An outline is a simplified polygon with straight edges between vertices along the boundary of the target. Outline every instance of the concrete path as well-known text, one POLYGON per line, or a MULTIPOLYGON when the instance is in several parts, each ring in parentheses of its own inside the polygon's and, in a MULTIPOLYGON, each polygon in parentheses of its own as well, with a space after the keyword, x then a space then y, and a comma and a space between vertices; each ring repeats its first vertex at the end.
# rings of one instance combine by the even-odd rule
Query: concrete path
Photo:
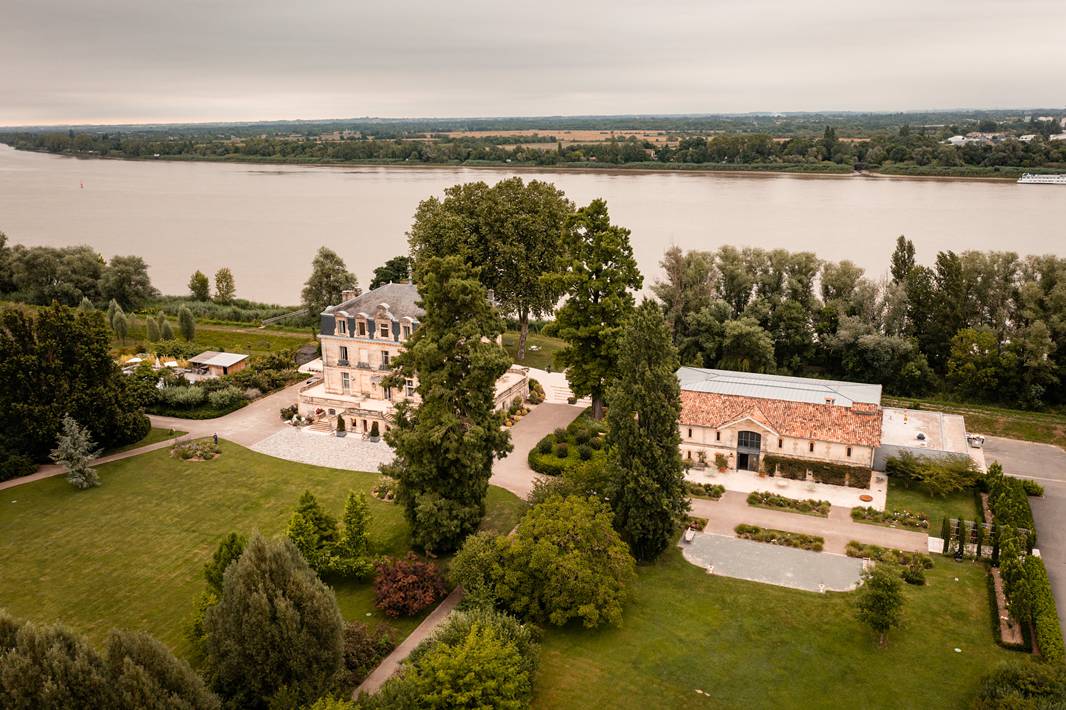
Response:
POLYGON ((506 458, 494 462, 493 471, 490 483, 508 490, 525 499, 533 488, 533 483, 541 476, 528 467, 528 454, 544 436, 558 428, 567 426, 583 411, 582 407, 565 404, 552 404, 545 402, 537 406, 510 429, 513 451, 506 458))
POLYGON ((859 523, 854 522, 850 517, 850 509, 833 506, 829 518, 766 509, 747 505, 745 494, 727 491, 719 501, 704 499, 692 499, 692 514, 709 519, 705 532, 734 537, 734 528, 741 523, 791 532, 821 536, 825 541, 824 551, 843 555, 848 542, 855 540, 859 542, 908 551, 927 551, 927 534, 917 532, 859 523))
POLYGON ((456 587, 407 638, 403 640, 353 692, 353 700, 363 693, 372 694, 378 691, 382 685, 398 671, 403 662, 417 646, 432 635, 438 627, 456 607, 464 596, 461 587, 456 587))
MULTIPOLYGON (((219 437, 249 447, 270 436, 287 425, 280 420, 280 408, 296 402, 298 389, 304 383, 299 383, 259 399, 232 413, 215 419, 197 420, 148 415, 153 427, 187 432, 181 438, 200 438, 217 433, 219 437)), ((0 482, 0 490, 11 488, 45 478, 66 473, 64 467, 52 464, 38 466, 38 471, 31 475, 0 482)), ((166 440, 99 458, 94 465, 106 464, 170 446, 174 440, 166 440)))
POLYGON ((995 461, 1001 463, 1007 475, 1034 479, 1044 486, 1045 494, 1042 498, 1029 498, 1037 529, 1039 549, 1047 570, 1054 594, 1061 626, 1066 630, 1066 453, 1058 447, 1045 444, 988 436, 984 445, 985 459, 990 464, 995 461))
POLYGON ((686 560, 716 575, 724 576, 814 592, 835 591, 850 591, 858 585, 863 569, 863 560, 834 554, 827 554, 714 534, 697 533, 691 543, 681 542, 682 553, 686 560))

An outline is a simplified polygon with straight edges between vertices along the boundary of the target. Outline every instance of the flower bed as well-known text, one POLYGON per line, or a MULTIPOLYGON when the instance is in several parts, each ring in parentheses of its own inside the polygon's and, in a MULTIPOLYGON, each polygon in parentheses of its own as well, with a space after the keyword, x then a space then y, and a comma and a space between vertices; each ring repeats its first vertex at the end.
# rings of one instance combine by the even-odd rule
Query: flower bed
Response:
POLYGON ((903 509, 888 511, 880 511, 872 507, 854 507, 851 512, 852 519, 858 522, 883 525, 890 527, 900 527, 918 530, 929 530, 929 520, 926 513, 918 513, 903 509))
POLYGON ((182 443, 175 443, 172 447, 171 455, 184 461, 208 461, 221 454, 221 448, 210 439, 202 439, 194 441, 182 443))
POLYGON ((386 476, 382 476, 371 490, 371 494, 380 500, 390 502, 394 502, 396 497, 397 487, 397 483, 396 479, 386 476))
POLYGON ((706 498, 713 500, 719 500, 725 492, 724 486, 720 484, 699 483, 687 481, 686 486, 690 495, 695 497, 706 498))
POLYGON ((810 499, 798 500, 789 498, 765 491, 756 491, 749 494, 747 498, 747 504, 757 507, 793 512, 824 517, 828 517, 831 507, 830 501, 810 499))
POLYGON ((688 515, 686 518, 686 527, 702 532, 708 523, 708 519, 703 517, 698 516, 688 515))
POLYGON ((738 538, 819 552, 824 548, 824 538, 816 536, 802 534, 744 524, 740 524, 734 529, 738 538))
POLYGON ((847 556, 857 558, 865 558, 889 564, 897 564, 903 566, 909 566, 913 564, 918 564, 926 569, 931 569, 933 565, 932 557, 924 553, 910 552, 868 544, 864 544, 857 541, 850 541, 844 550, 847 556))

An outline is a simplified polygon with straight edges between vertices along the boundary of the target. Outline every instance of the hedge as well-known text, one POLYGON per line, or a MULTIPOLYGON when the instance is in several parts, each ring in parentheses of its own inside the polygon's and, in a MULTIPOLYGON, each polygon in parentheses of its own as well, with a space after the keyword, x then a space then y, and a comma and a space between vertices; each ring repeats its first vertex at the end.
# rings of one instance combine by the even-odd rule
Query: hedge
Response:
POLYGON ((910 552, 869 544, 864 544, 857 541, 850 541, 845 548, 846 555, 853 558, 868 559, 889 564, 895 564, 906 566, 917 563, 926 569, 931 569, 934 563, 931 556, 924 553, 910 552))
POLYGON ((812 472, 815 482, 860 488, 868 488, 871 480, 871 469, 864 467, 845 464, 839 464, 766 454, 763 458, 767 472, 775 472, 780 476, 795 480, 804 480, 808 471, 812 472))
POLYGON ((1033 624, 1036 644, 1039 648, 1041 656, 1046 660, 1055 663, 1062 663, 1066 658, 1066 651, 1060 626, 1053 593, 1044 563, 1040 558, 1030 555, 1024 562, 1025 573, 1031 589, 1033 601, 1033 624))
POLYGON ((719 500, 725 492, 724 486, 720 484, 700 483, 690 481, 686 481, 685 484, 690 495, 698 497, 709 498, 713 500, 719 500))
POLYGON ((852 519, 859 522, 866 522, 878 524, 892 525, 926 531, 929 527, 929 517, 924 513, 917 513, 904 509, 888 511, 881 511, 873 507, 854 507, 851 512, 852 519))
POLYGON ((531 469, 544 475, 558 476, 570 469, 603 455, 602 445, 603 423, 593 421, 584 413, 564 428, 559 428, 543 437, 527 456, 527 461, 531 469))
POLYGON ((987 479, 989 487, 988 503, 995 522, 1002 527, 1024 528, 1029 531, 1029 539, 1026 547, 1030 549, 1036 545, 1037 538, 1035 524, 1025 486, 1022 480, 1005 476, 997 463, 990 467, 987 479))
POLYGON ((789 498, 765 491, 756 491, 749 494, 747 498, 747 503, 753 506, 774 509, 782 509, 799 513, 816 515, 822 517, 828 517, 831 507, 830 501, 810 499, 798 500, 789 498))
POLYGON ((802 534, 744 524, 739 524, 734 529, 738 538, 819 552, 824 548, 824 538, 816 536, 802 534))

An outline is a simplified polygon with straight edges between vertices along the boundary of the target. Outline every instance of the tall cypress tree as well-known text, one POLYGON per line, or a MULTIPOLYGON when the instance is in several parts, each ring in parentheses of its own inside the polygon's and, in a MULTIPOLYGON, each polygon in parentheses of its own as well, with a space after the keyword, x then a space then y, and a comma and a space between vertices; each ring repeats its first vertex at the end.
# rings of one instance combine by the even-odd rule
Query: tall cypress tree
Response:
POLYGON ((671 542, 689 506, 685 489, 679 445, 680 390, 676 375, 680 363, 660 307, 646 299, 626 322, 619 345, 616 380, 608 392, 608 449, 618 473, 617 488, 614 497, 615 525, 638 560, 651 560, 663 552, 671 542))
POLYGON ((634 307, 633 291, 641 288, 643 280, 632 252, 628 229, 611 224, 605 200, 597 199, 577 212, 573 220, 571 242, 563 260, 562 279, 566 286, 566 302, 556 315, 554 332, 568 344, 556 357, 567 370, 567 378, 576 396, 591 396, 594 419, 602 418, 605 392, 616 369, 622 324, 634 307))
POLYGON ((493 462, 511 450, 508 431, 502 429, 503 415, 494 408, 495 381, 509 368, 510 357, 495 341, 505 327, 502 319, 489 302, 487 292, 475 273, 459 256, 429 258, 416 264, 415 276, 425 313, 406 350, 394 361, 395 371, 382 384, 389 387, 404 387, 407 380, 416 380, 420 404, 407 401, 397 404, 393 426, 384 435, 397 454, 394 462, 381 469, 398 480, 398 500, 403 504, 415 544, 428 550, 452 551, 477 528, 485 512, 484 503, 493 462))

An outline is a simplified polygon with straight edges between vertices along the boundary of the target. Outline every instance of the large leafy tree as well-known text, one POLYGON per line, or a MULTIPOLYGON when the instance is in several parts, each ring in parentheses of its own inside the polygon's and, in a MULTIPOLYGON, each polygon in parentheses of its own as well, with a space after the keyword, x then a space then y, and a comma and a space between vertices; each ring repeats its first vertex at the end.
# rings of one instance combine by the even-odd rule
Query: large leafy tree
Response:
POLYGON ((773 338, 754 319, 746 317, 724 323, 720 364, 722 368, 748 372, 769 372, 773 370, 775 363, 773 338))
POLYGON ((148 271, 148 267, 142 257, 132 256, 114 256, 102 274, 100 285, 101 296, 106 299, 114 299, 126 310, 135 310, 144 306, 151 299, 159 296, 159 291, 152 286, 148 271))
POLYGON ((572 223, 572 235, 563 259, 563 270, 560 280, 566 285, 566 302, 557 313, 553 331, 568 343, 557 355, 559 362, 567 368, 567 378, 576 396, 591 396, 594 418, 601 419, 607 386, 616 368, 622 323, 634 308, 633 292, 642 286, 643 280, 632 253, 628 229, 611 224, 605 200, 597 199, 576 213, 572 223))
POLYGON ((257 535, 251 539, 239 559, 225 571, 220 603, 207 610, 205 621, 208 651, 206 666, 216 690, 234 707, 265 708, 281 693, 287 704, 309 703, 324 693, 341 666, 343 645, 343 621, 333 593, 308 566, 296 548, 286 539, 270 541, 257 535))
POLYGON ((425 314, 404 352, 394 361, 394 371, 382 384, 402 388, 408 380, 417 380, 416 391, 420 402, 403 401, 397 405, 393 426, 384 435, 396 453, 396 460, 382 470, 398 480, 398 499, 403 505, 416 544, 431 551, 453 551, 481 522, 493 460, 510 452, 509 433, 501 428, 503 415, 494 409, 494 384, 510 365, 506 352, 495 342, 503 329, 503 320, 489 302, 485 288, 460 257, 431 257, 417 263, 415 275, 425 314))
POLYGON ((329 305, 339 303, 343 291, 357 289, 357 281, 355 275, 348 270, 342 258, 333 251, 324 246, 319 248, 312 262, 312 271, 302 291, 302 303, 313 319, 317 320, 319 314, 329 305))
POLYGON ((405 255, 399 255, 388 260, 381 266, 375 268, 369 288, 372 290, 389 283, 400 283, 408 281, 411 277, 411 258, 405 255))
POLYGON ((554 269, 565 240, 574 206, 553 184, 534 180, 527 184, 517 176, 490 186, 482 182, 457 185, 446 190, 445 199, 429 198, 419 205, 409 236, 414 263, 435 256, 461 255, 471 264, 480 267, 479 276, 485 287, 492 290, 502 310, 516 315, 519 325, 518 360, 523 359, 529 319, 550 313, 560 296, 559 280, 542 278, 554 269))
POLYGON ((100 301, 100 281, 106 266, 102 257, 87 245, 60 248, 50 247, 24 247, 17 244, 10 252, 10 277, 19 298, 31 303, 46 304, 56 301, 69 305, 76 305, 84 296, 95 302, 100 301))
POLYGON ((227 267, 223 267, 216 271, 215 278, 215 301, 225 304, 232 302, 235 296, 236 291, 235 286, 235 280, 232 271, 227 267))
POLYGON ((96 443, 105 448, 126 444, 143 438, 150 426, 124 377, 109 353, 110 340, 102 312, 82 313, 68 307, 56 305, 39 309, 35 315, 17 308, 8 308, 0 313, 0 409, 17 425, 0 429, 0 447, 23 454, 36 461, 45 461, 57 441, 64 415, 69 415, 86 427, 96 443))
POLYGON ((902 583, 898 573, 885 564, 879 564, 864 575, 864 582, 858 593, 855 603, 857 618, 878 634, 878 642, 881 647, 885 645, 887 632, 892 628, 900 625, 902 621, 902 612, 904 601, 901 587, 902 583))
POLYGON ((191 297, 197 301, 206 301, 210 300, 210 282, 208 277, 197 269, 190 278, 188 285, 191 297))
POLYGON ((655 558, 670 545, 689 506, 685 487, 679 445, 680 388, 675 374, 679 365, 676 351, 670 341, 670 334, 660 311, 652 301, 644 301, 627 321, 620 343, 616 380, 609 391, 607 447, 618 474, 618 480, 612 501, 616 527, 638 560, 647 561, 655 558))

